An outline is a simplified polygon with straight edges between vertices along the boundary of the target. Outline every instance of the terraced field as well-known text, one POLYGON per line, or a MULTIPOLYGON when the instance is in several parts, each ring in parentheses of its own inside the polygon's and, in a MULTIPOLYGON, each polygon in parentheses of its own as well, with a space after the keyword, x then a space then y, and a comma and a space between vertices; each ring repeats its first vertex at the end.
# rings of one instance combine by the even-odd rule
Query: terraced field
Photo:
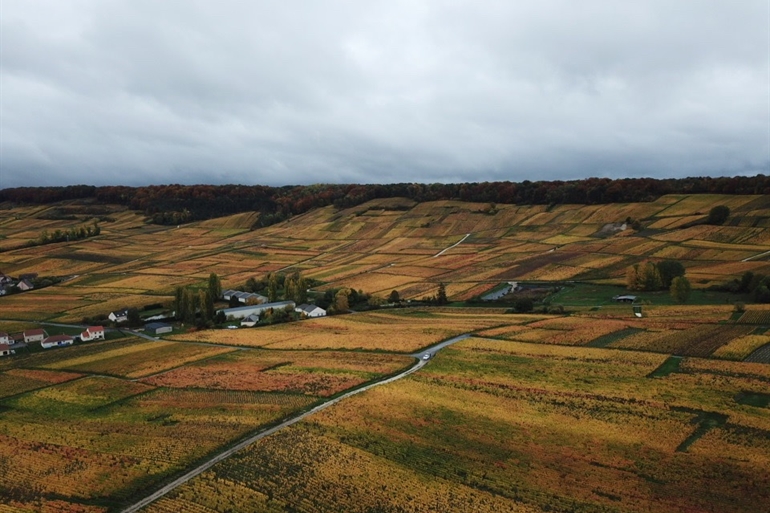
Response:
POLYGON ((29 272, 74 278, 61 285, 42 310, 37 295, 51 294, 41 291, 4 299, 4 317, 76 321, 108 309, 170 301, 175 287, 201 282, 213 271, 222 277, 226 287, 242 285, 248 278, 287 268, 300 270, 307 276, 324 282, 320 290, 348 286, 385 297, 395 288, 405 300, 434 294, 439 282, 446 283, 450 299, 465 300, 479 295, 506 280, 591 280, 622 285, 626 267, 645 258, 676 258, 686 266, 688 278, 699 287, 731 279, 747 271, 770 274, 770 256, 759 256, 770 250, 770 224, 755 221, 770 218, 770 211, 761 196, 689 196, 669 195, 649 203, 588 206, 581 205, 537 206, 498 205, 491 215, 487 205, 449 201, 416 204, 396 199, 376 200, 341 212, 329 207, 309 212, 268 228, 249 231, 257 217, 248 213, 176 227, 149 226, 140 215, 114 207, 110 222, 101 222, 102 234, 98 238, 34 247, 22 247, 45 230, 65 229, 88 222, 87 215, 76 221, 54 221, 44 218, 51 207, 0 209, 0 270, 12 275, 29 272), (733 211, 727 226, 681 226, 698 219, 710 204, 728 204, 733 211), (629 228, 608 236, 602 229, 610 223, 621 223, 630 215, 651 229, 635 232, 629 228), (461 240, 461 244, 436 255, 461 240))

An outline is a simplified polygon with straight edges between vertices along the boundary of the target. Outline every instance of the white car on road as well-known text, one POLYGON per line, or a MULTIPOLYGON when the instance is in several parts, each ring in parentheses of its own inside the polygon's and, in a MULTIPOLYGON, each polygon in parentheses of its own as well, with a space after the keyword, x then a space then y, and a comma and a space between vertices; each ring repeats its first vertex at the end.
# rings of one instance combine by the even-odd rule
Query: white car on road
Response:
POLYGON ((427 353, 423 355, 422 359, 425 360, 429 360, 431 358, 431 354, 429 353, 427 353))

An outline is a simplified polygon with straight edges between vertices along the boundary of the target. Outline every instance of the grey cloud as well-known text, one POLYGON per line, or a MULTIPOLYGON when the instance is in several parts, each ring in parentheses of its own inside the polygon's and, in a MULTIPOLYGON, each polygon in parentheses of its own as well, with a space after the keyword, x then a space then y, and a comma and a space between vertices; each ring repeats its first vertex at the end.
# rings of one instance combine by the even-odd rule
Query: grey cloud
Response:
POLYGON ((770 171, 770 14, 763 0, 678 2, 655 0, 640 2, 544 0, 539 2, 464 1, 276 2, 149 0, 33 0, 3 3, 0 66, 0 187, 81 183, 112 184, 231 182, 272 184, 334 182, 462 181, 582 178, 589 176, 672 176, 750 174, 770 171))

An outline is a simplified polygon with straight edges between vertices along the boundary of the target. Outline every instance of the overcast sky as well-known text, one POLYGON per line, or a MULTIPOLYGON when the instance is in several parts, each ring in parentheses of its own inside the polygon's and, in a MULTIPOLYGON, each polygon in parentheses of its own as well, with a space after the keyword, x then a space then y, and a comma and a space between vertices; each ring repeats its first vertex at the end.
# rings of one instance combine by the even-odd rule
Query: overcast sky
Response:
POLYGON ((666 177, 770 174, 770 0, 526 0, 241 1, 219 0, 0 0, 0 188, 28 185, 206 183, 267 184, 441 182, 607 177, 666 177))

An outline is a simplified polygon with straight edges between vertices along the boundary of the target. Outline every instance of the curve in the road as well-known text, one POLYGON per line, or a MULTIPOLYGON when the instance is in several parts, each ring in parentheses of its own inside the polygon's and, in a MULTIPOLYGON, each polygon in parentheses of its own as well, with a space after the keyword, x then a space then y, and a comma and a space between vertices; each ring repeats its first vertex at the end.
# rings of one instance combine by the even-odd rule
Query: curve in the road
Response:
POLYGON ((335 404, 347 398, 375 387, 399 380, 417 371, 427 364, 429 360, 423 359, 424 355, 429 354, 431 358, 441 349, 469 337, 469 334, 464 334, 434 345, 422 351, 411 355, 418 359, 417 363, 402 373, 348 392, 287 420, 273 427, 252 436, 240 442, 234 446, 220 453, 164 486, 152 494, 124 509, 121 513, 132 513, 136 512, 207 470, 219 462, 263 438, 271 435, 335 404))

